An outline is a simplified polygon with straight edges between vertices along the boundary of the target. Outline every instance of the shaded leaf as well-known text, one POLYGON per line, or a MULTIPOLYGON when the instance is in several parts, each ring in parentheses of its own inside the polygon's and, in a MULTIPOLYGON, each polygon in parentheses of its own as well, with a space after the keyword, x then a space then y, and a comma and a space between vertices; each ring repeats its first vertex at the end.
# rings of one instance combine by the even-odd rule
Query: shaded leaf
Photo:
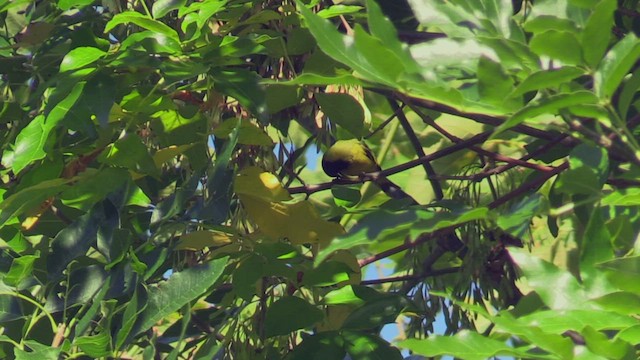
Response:
POLYGON ((497 128, 495 134, 503 131, 521 123, 531 118, 544 114, 557 114, 559 110, 575 105, 594 104, 598 103, 597 97, 591 91, 577 91, 572 93, 564 93, 551 96, 529 104, 519 111, 517 112, 497 128))
POLYGON ((158 322, 179 309, 189 302, 195 300, 206 292, 216 281, 222 273, 227 262, 227 258, 221 258, 174 273, 170 276, 168 280, 160 282, 157 286, 150 287, 148 291, 148 300, 146 308, 140 314, 131 333, 136 334, 146 330, 158 322))
POLYGON ((181 236, 179 242, 174 249, 179 250, 201 250, 207 247, 218 247, 226 245, 232 242, 232 237, 230 234, 218 231, 204 230, 190 232, 181 236))
POLYGON ((237 100, 255 116, 263 121, 265 120, 268 113, 266 104, 264 87, 261 85, 259 76, 252 71, 237 69, 239 70, 227 70, 223 71, 217 70, 213 70, 211 74, 214 79, 214 87, 223 94, 231 96, 237 100))
POLYGON ((365 134, 367 130, 364 123, 365 118, 365 114, 361 104, 351 95, 343 93, 316 93, 314 96, 323 112, 327 115, 330 121, 339 125, 352 134, 355 138, 359 138, 365 134))
POLYGON ((316 257, 315 264, 319 264, 333 252, 342 249, 349 249, 357 246, 369 244, 373 242, 379 243, 388 239, 403 238, 409 235, 413 237, 423 233, 432 232, 449 226, 486 218, 488 214, 487 208, 476 208, 461 213, 437 212, 418 210, 391 212, 384 210, 378 210, 365 216, 345 235, 338 237, 320 251, 316 257))
POLYGON ((267 337, 286 335, 296 330, 302 329, 311 326, 322 319, 323 315, 322 311, 299 297, 292 296, 288 296, 282 298, 271 304, 267 310, 265 317, 265 333, 267 337), (293 318, 291 314, 297 314, 293 318))

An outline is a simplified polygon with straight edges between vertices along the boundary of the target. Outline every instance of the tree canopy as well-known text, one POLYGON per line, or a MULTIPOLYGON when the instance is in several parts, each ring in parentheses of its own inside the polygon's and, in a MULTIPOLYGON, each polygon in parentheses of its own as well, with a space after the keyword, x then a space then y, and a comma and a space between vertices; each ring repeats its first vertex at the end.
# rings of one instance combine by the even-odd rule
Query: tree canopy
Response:
POLYGON ((497 356, 533 359, 636 359, 640 346, 640 61, 640 7, 636 0, 405 0, 266 0, 0 0, 0 359, 106 358, 181 359, 400 359, 408 354, 481 360, 497 356), (383 170, 335 180, 322 172, 322 154, 337 140, 357 139, 367 144, 383 170), (391 198, 375 184, 382 178, 390 179, 413 199, 391 198), (391 324, 398 328, 395 339, 380 332, 391 324))

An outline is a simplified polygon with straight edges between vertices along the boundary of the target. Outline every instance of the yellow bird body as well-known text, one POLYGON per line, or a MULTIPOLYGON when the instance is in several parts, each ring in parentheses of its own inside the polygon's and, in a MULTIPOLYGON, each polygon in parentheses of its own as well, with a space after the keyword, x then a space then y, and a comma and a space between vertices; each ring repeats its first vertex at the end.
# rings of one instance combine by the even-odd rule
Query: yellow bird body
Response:
POLYGON ((333 177, 342 176, 358 176, 364 173, 376 172, 381 170, 374 157, 370 149, 364 144, 357 140, 353 139, 351 140, 340 140, 330 147, 324 155, 322 161, 322 167, 326 174, 333 177))
MULTIPOLYGON (((365 144, 357 140, 353 139, 351 140, 342 140, 338 141, 327 150, 324 155, 322 161, 322 166, 325 173, 331 177, 359 176, 365 173, 382 171, 371 151, 365 144)), ((373 181, 389 196, 396 199, 409 199, 412 204, 417 204, 413 198, 407 194, 399 187, 384 176, 379 176, 373 181)))

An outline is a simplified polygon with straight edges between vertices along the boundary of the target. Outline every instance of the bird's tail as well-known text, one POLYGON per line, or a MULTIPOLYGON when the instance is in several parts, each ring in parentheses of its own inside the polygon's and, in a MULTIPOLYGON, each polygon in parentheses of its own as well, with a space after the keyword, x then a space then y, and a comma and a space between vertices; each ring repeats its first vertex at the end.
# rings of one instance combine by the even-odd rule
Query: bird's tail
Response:
POLYGON ((417 201, 412 197, 401 189, 398 185, 394 183, 385 176, 380 175, 376 177, 373 181, 379 188, 387 194, 390 198, 402 200, 409 200, 411 205, 418 205, 417 201))

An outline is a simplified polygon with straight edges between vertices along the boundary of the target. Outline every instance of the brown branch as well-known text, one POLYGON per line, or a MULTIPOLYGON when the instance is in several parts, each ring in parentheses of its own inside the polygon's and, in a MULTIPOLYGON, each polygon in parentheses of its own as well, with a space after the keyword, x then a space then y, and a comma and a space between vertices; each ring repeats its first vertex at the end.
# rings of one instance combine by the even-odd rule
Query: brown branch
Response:
MULTIPOLYGON (((421 158, 426 156, 419 139, 417 137, 406 116, 402 111, 398 112, 402 108, 392 99, 388 99, 388 102, 391 107, 398 115, 398 119, 415 151, 417 156, 421 158)), ((429 161, 424 161, 422 165, 430 182, 436 198, 438 200, 442 200, 444 196, 440 183, 435 179, 436 175, 435 171, 429 161)))
POLYGON ((485 141, 491 134, 491 132, 483 132, 461 142, 430 154, 407 162, 384 170, 379 172, 365 174, 358 179, 334 179, 333 181, 325 183, 292 187, 288 189, 290 194, 303 193, 308 196, 316 192, 329 189, 335 184, 356 184, 368 179, 373 179, 382 176, 388 176, 420 165, 424 162, 429 162, 446 156, 467 148, 471 145, 485 141))
POLYGON ((364 135, 364 139, 367 139, 371 137, 388 125, 394 118, 396 118, 399 113, 402 113, 404 107, 404 103, 402 106, 397 109, 384 121, 375 129, 365 136, 364 135))
POLYGON ((530 191, 538 188, 546 182, 547 180, 565 170, 569 167, 569 163, 566 160, 564 163, 550 171, 542 174, 534 180, 528 183, 522 185, 514 190, 490 203, 488 206, 491 210, 530 191))
MULTIPOLYGON (((517 165, 544 172, 549 171, 553 168, 550 167, 528 162, 521 159, 515 159, 497 153, 491 152, 480 147, 473 145, 468 147, 469 149, 479 154, 490 158, 497 161, 505 162, 509 164, 517 165)), ((448 139, 456 144, 464 140, 448 132, 427 115, 422 112, 410 103, 408 103, 409 107, 419 116, 423 119, 424 122, 430 125, 448 139)), ((401 97, 409 101, 405 96, 401 97)))
POLYGON ((456 227, 462 224, 456 224, 458 225, 451 226, 437 230, 431 233, 424 233, 419 236, 413 241, 407 241, 401 245, 395 247, 381 252, 358 261, 359 266, 363 267, 379 260, 383 259, 401 252, 418 246, 428 241, 437 237, 446 235, 455 229, 456 227))
MULTIPOLYGON (((367 88, 368 90, 382 94, 386 96, 394 97, 400 100, 403 98, 408 99, 413 103, 419 106, 439 112, 465 118, 481 123, 494 126, 500 126, 506 120, 502 117, 496 117, 484 114, 470 113, 460 111, 450 106, 423 99, 412 97, 407 97, 399 93, 384 89, 367 88)), ((555 136, 554 134, 525 125, 519 124, 509 129, 509 130, 545 140, 552 140, 555 136)), ((563 145, 575 145, 575 140, 569 138, 562 142, 563 145)))
POLYGON ((377 279, 369 280, 365 280, 361 281, 360 285, 371 285, 387 283, 394 282, 401 282, 415 280, 419 280, 428 277, 437 276, 441 275, 455 273, 457 272, 462 268, 458 267, 451 267, 453 268, 448 268, 433 270, 430 272, 419 275, 407 275, 392 277, 377 279))
MULTIPOLYGON (((433 248, 427 257, 422 261, 421 274, 422 275, 432 272, 431 266, 443 255, 446 253, 446 250, 440 246, 436 246, 438 247, 433 248)), ((412 288, 413 288, 420 282, 419 280, 423 277, 418 277, 418 278, 407 281, 402 287, 399 292, 403 294, 408 294, 412 288)))

